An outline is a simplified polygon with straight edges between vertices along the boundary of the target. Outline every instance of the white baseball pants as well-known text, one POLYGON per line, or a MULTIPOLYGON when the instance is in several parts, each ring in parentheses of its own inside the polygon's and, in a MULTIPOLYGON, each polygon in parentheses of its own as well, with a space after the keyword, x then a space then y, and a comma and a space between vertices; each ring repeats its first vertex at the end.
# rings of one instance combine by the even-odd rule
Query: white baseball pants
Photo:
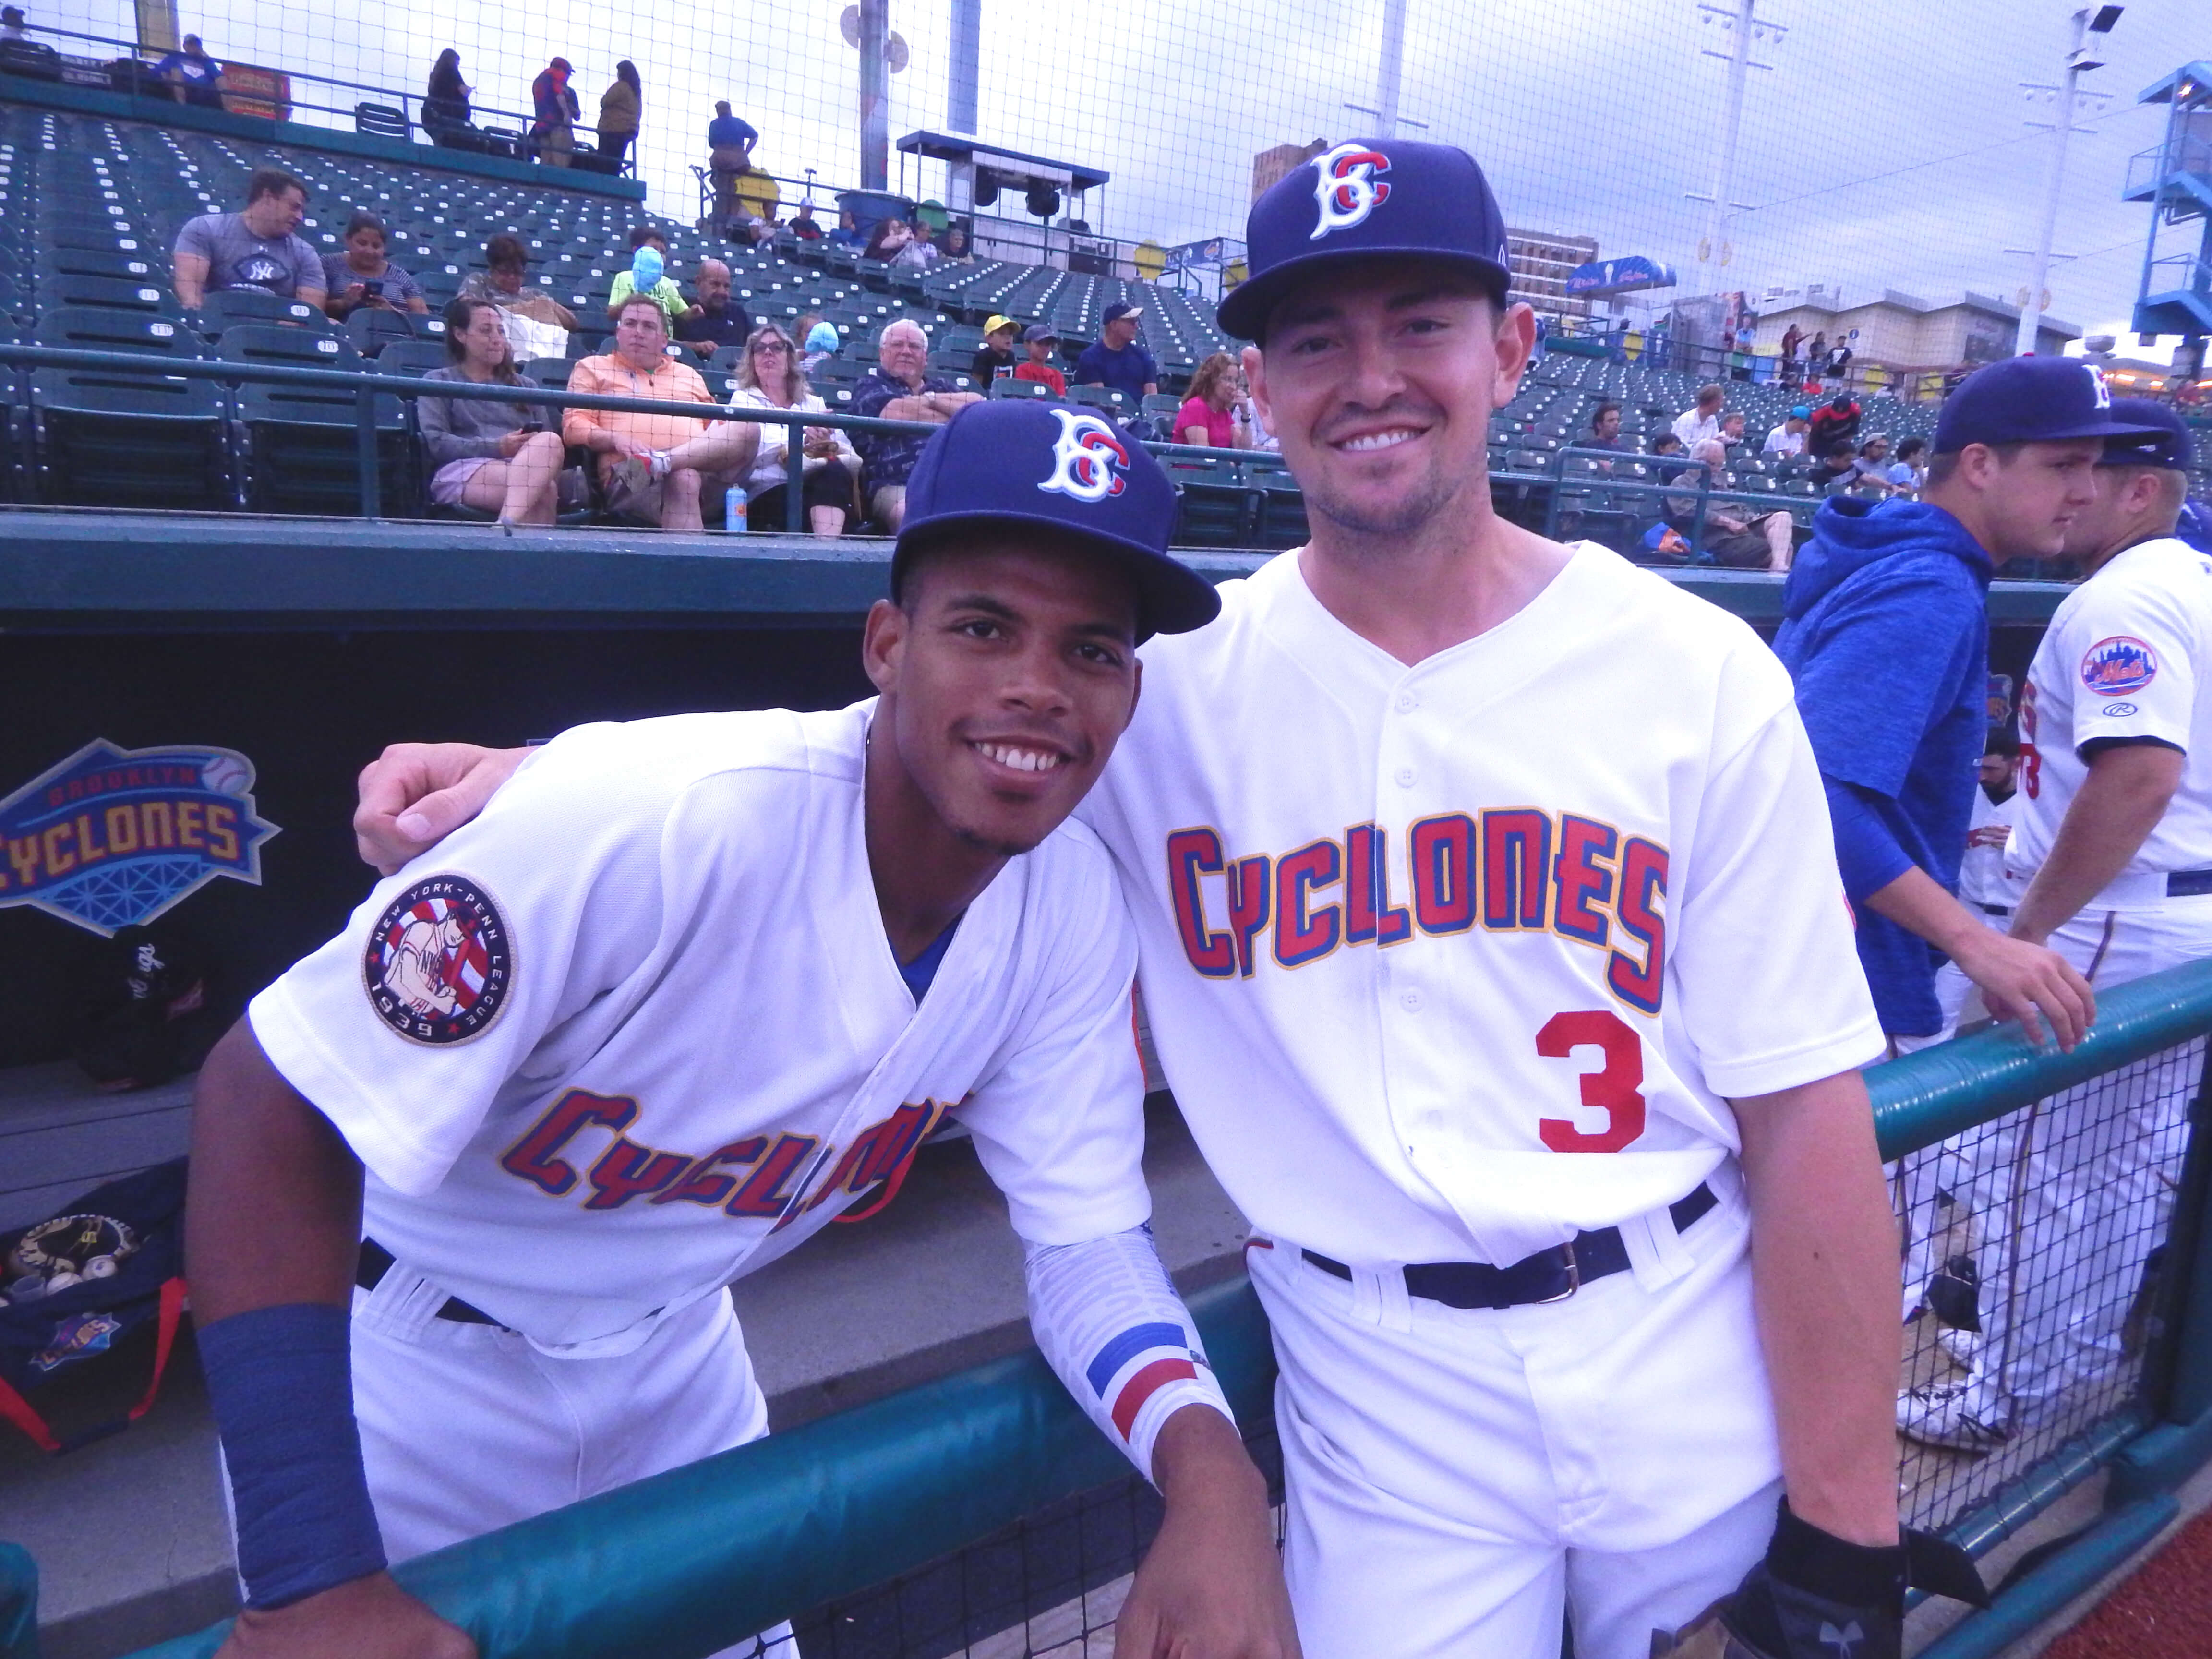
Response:
MULTIPOLYGON (((445 1295, 398 1263, 373 1291, 356 1290, 352 1344, 354 1394, 368 1479, 388 1557, 396 1563, 757 1439, 767 1433, 767 1411, 729 1297, 713 1295, 668 1320, 636 1352, 614 1358, 550 1358, 511 1330, 433 1317, 445 1295)), ((786 1626, 727 1649, 715 1659, 798 1659, 786 1626)))
POLYGON ((1675 1631, 1735 1586, 1764 1552, 1773 1527, 1781 1463, 1753 1310, 1747 1212, 1733 1197, 1677 1239, 1663 1211, 1656 1219, 1656 1255, 1553 1304, 1462 1311, 1406 1295, 1401 1275, 1358 1268, 1348 1284, 1310 1264, 1287 1241, 1256 1241, 1247 1261, 1272 1322, 1280 1370, 1276 1398, 1290 1507, 1285 1565, 1307 1659, 1558 1659, 1563 1613, 1571 1613, 1578 1659, 1648 1659, 1655 1630, 1675 1631))

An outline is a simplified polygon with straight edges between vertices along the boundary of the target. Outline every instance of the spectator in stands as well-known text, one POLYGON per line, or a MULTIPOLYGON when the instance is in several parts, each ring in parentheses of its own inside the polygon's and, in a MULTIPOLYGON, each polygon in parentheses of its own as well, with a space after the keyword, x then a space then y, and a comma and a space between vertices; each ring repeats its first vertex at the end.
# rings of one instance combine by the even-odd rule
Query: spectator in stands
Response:
POLYGON ((1240 364, 1237 373, 1237 401, 1233 412, 1250 435, 1250 447, 1255 450, 1273 453, 1279 453, 1279 438, 1267 423, 1250 391, 1249 381, 1240 364))
POLYGON ((1840 390, 1848 380, 1850 367, 1855 354, 1846 338, 1840 337, 1828 349, 1820 367, 1823 380, 1834 382, 1840 390))
MULTIPOLYGON (((1793 549, 1793 520, 1786 510, 1758 514, 1739 502, 1708 501, 1704 513, 1700 545, 1720 564, 1733 568, 1787 571, 1793 549)), ((1737 486, 1726 467, 1727 449, 1721 439, 1707 439, 1691 447, 1692 460, 1710 478, 1711 489, 1728 492, 1737 486)), ((1681 498, 1668 497, 1670 503, 1681 498)))
POLYGON ((564 167, 570 166, 574 141, 574 125, 580 115, 580 103, 569 82, 574 72, 566 58, 556 57, 532 82, 534 119, 528 134, 529 155, 546 165, 564 167))
POLYGON ((946 226, 939 251, 941 260, 955 263, 965 263, 972 259, 969 229, 965 222, 954 220, 946 226))
POLYGON ((611 286, 611 299, 606 309, 611 322, 618 317, 622 307, 637 290, 635 258, 641 250, 650 248, 657 254, 660 273, 645 293, 662 307, 672 331, 700 309, 684 298, 680 287, 666 272, 668 246, 665 234, 653 226, 640 226, 630 232, 629 242, 634 264, 617 274, 611 286))
POLYGON ((1060 337, 1048 324, 1032 325, 1023 335, 1026 359, 1012 370, 1012 379, 1044 384, 1056 398, 1066 398, 1066 385, 1064 374, 1054 362, 1060 337))
POLYGON ((1824 331, 1816 331, 1805 349, 1808 378, 1815 377, 1826 354, 1826 342, 1824 331))
POLYGON ((1076 385, 1102 385, 1121 392, 1131 408, 1139 406, 1143 398, 1158 393, 1158 370, 1150 353, 1136 342, 1142 309, 1125 301, 1116 301, 1105 307, 1101 337, 1079 355, 1073 374, 1076 385))
POLYGON ((1784 385, 1795 386, 1801 380, 1802 366, 1800 353, 1804 339, 1803 331, 1794 320, 1780 341, 1780 378, 1784 385))
POLYGON ((979 387, 987 388, 1001 371, 1011 373, 1016 362, 1015 343, 1021 332, 1020 325, 1012 319, 998 313, 987 319, 983 343, 971 361, 971 376, 979 387))
MULTIPOLYGON (((558 478, 566 453, 548 405, 425 396, 417 400, 418 420, 427 457, 433 471, 429 490, 433 501, 495 513, 501 524, 553 525, 556 518, 558 478)), ((426 379, 514 386, 525 384, 515 368, 499 308, 484 301, 457 297, 447 308, 446 347, 451 365, 431 371, 426 379)))
POLYGON ((753 321, 741 303, 732 300, 732 279, 729 267, 718 259, 708 258, 701 260, 694 283, 696 302, 684 312, 676 323, 675 337, 702 358, 711 358, 720 347, 744 345, 754 333, 753 321))
MULTIPOLYGON (((819 538, 843 535, 852 510, 861 463, 842 430, 823 427, 804 428, 802 500, 810 532, 819 538)), ((795 359, 793 343, 775 324, 766 324, 751 331, 746 342, 730 401, 732 407, 760 407, 827 413, 823 401, 811 392, 795 359)), ((747 483, 749 529, 782 530, 787 517, 787 426, 763 424, 758 428, 759 448, 747 483)))
POLYGON ((1816 447, 1815 466, 1806 475, 1807 481, 1817 490, 1825 491, 1839 486, 1846 488, 1856 480, 1856 451, 1850 440, 1838 440, 1823 449, 1816 447))
POLYGON ((830 232, 823 240, 827 247, 856 252, 865 246, 865 240, 858 232, 856 215, 849 207, 841 210, 836 228, 830 232))
POLYGON ((1854 477, 1851 487, 1853 493, 1877 499, 1886 498, 1891 492, 1892 486, 1888 477, 1890 441, 1887 436, 1877 434, 1866 437, 1859 445, 1852 463, 1854 477))
POLYGON ((595 149, 619 172, 641 124, 641 81, 633 63, 623 59, 617 64, 616 79, 601 95, 595 149))
POLYGON ((893 215, 878 221, 868 237, 861 252, 861 258, 888 263, 894 262, 912 239, 912 226, 893 215))
POLYGON ((1742 444, 1745 439, 1746 416, 1740 411, 1730 411, 1722 417, 1719 436, 1723 444, 1732 450, 1742 444))
POLYGON ((1188 397, 1176 413, 1173 422, 1175 441, 1188 445, 1240 449, 1252 447, 1252 436, 1236 406, 1238 390, 1235 362, 1225 353, 1215 352, 1206 358, 1194 373, 1188 397))
MULTIPOLYGON (((927 338, 919 325, 903 318, 885 326, 878 338, 878 362, 855 388, 853 413, 881 419, 942 423, 968 404, 980 400, 977 393, 959 392, 949 380, 927 375, 927 338)), ((894 534, 902 526, 907 479, 928 434, 915 433, 863 434, 858 435, 855 447, 866 463, 870 517, 894 534)))
POLYGON ((1808 446, 1815 455, 1824 455, 1836 443, 1855 443, 1863 416, 1863 410, 1845 389, 1838 388, 1832 398, 1813 409, 1809 420, 1808 446))
MULTIPOLYGON (((750 475, 761 437, 752 424, 672 413, 665 415, 571 407, 563 416, 564 441, 593 451, 608 505, 615 510, 644 518, 667 530, 698 531, 703 528, 701 501, 706 491, 720 491, 750 475)), ((632 295, 617 317, 613 352, 580 359, 570 374, 568 390, 581 393, 661 400, 677 405, 711 404, 711 394, 696 369, 667 356, 667 322, 661 307, 648 295, 632 295)))
POLYGON ((908 239, 891 261, 896 266, 911 269, 927 269, 941 257, 933 240, 933 229, 928 220, 918 216, 909 226, 908 239))
POLYGON ((1693 447, 1704 439, 1718 437, 1720 433, 1720 416, 1726 395, 1724 386, 1716 383, 1709 383, 1700 387, 1692 408, 1682 412, 1673 423, 1672 429, 1686 447, 1693 447))
POLYGON ((27 38, 26 31, 27 16, 19 6, 9 5, 0 9, 0 40, 22 40, 27 38))
POLYGON ((545 325, 574 332, 579 325, 574 315, 544 292, 526 285, 528 250, 518 236, 504 233, 490 237, 485 250, 487 269, 465 277, 459 291, 459 296, 479 300, 545 325))
POLYGON ((811 375, 819 365, 836 356, 842 344, 836 326, 825 321, 817 321, 805 331, 805 351, 799 362, 802 373, 811 375))
POLYGON ((179 232, 173 253, 173 287, 184 308, 197 311, 210 291, 255 289, 321 307, 327 296, 323 265, 312 247, 295 233, 305 213, 307 191, 301 179, 280 168, 259 167, 250 176, 246 209, 238 213, 204 215, 188 221, 179 232))
POLYGON ((1808 406, 1799 405, 1792 408, 1785 420, 1771 429, 1765 441, 1762 453, 1772 456, 1793 457, 1802 455, 1806 447, 1810 411, 1808 406))
POLYGON ((1627 448, 1620 437, 1622 413, 1619 403, 1603 402, 1597 405, 1592 414, 1588 432, 1577 441, 1577 447, 1618 451, 1627 448))
POLYGON ((453 147, 468 147, 468 135, 472 132, 471 88, 464 82, 458 51, 449 46, 441 52, 431 72, 421 107, 422 125, 435 144, 453 147))
POLYGON ((1925 441, 1916 436, 1906 438, 1898 444, 1893 459, 1887 470, 1887 478, 1895 494, 1903 496, 1915 496, 1925 481, 1926 469, 1922 459, 1926 450, 1925 441))
POLYGON ((171 82, 176 101, 191 106, 222 109, 222 65, 207 54, 198 35, 185 34, 180 49, 167 54, 155 67, 156 76, 171 82))
POLYGON ((325 255, 322 263, 327 295, 325 308, 332 318, 341 319, 363 307, 428 315, 428 303, 410 273, 390 263, 386 255, 387 232, 380 218, 365 210, 356 210, 349 216, 344 234, 344 252, 325 255))
POLYGON ((760 136, 750 125, 733 114, 730 102, 722 100, 715 104, 716 116, 708 127, 709 167, 715 191, 714 213, 717 227, 726 227, 737 216, 737 181, 750 167, 752 151, 760 136))

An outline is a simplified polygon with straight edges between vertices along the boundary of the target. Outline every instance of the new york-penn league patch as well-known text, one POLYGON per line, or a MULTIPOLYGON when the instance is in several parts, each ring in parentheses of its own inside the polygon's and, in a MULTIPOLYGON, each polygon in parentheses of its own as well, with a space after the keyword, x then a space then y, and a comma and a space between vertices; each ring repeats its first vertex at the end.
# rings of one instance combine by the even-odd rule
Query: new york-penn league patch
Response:
POLYGON ((512 945, 506 922, 489 894, 462 876, 443 874, 426 878, 401 892, 383 912, 370 938, 362 963, 365 988, 375 1014, 397 1034, 416 1042, 439 1046, 468 1041, 489 1028, 502 1009, 513 983, 512 945))

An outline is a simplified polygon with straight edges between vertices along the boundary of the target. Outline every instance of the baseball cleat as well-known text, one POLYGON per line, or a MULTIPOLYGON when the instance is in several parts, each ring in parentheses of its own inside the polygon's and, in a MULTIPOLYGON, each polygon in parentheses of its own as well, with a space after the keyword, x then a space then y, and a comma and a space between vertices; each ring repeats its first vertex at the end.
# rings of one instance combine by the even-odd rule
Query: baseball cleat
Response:
POLYGON ((1899 1391, 1896 1404, 1896 1428, 1905 1437, 1923 1445, 1980 1454, 1991 1450, 2009 1438, 2008 1431, 1985 1407, 1973 1382, 1929 1383, 1899 1391))

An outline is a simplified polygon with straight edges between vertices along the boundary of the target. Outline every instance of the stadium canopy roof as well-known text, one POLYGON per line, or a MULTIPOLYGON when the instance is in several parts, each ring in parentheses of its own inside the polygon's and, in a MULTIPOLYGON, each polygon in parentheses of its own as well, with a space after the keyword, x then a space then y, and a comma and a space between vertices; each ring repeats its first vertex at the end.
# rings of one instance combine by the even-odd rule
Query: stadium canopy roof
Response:
POLYGON ((2203 101, 2212 97, 2212 64, 2199 60, 2186 64, 2139 94, 2138 103, 2160 103, 2174 101, 2177 98, 2192 101, 2203 101))

